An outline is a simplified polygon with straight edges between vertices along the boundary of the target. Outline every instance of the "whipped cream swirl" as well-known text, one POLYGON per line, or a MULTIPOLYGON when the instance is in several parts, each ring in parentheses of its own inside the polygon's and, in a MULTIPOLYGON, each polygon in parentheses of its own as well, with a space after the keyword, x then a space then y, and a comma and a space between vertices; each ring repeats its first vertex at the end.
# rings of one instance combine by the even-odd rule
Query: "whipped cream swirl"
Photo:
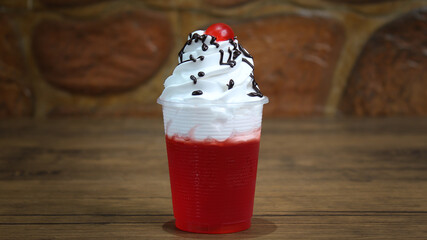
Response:
POLYGON ((167 78, 164 84, 165 89, 159 98, 160 101, 174 102, 179 103, 238 103, 259 101, 265 98, 262 94, 255 80, 253 72, 254 65, 253 58, 238 42, 236 37, 227 41, 216 41, 215 37, 208 35, 201 29, 190 34, 187 41, 182 49, 179 53, 179 63, 171 76, 167 78))

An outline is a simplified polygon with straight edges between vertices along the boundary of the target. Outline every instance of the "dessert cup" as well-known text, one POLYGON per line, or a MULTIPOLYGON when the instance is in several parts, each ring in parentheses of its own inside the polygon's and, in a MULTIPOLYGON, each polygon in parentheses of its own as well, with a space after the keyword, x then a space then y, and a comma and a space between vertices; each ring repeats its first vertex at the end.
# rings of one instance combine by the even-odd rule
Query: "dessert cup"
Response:
POLYGON ((241 231, 250 227, 253 208, 259 148, 263 105, 268 102, 268 98, 265 97, 257 101, 238 103, 205 104, 179 103, 157 100, 162 105, 169 169, 173 208, 176 227, 184 231, 202 233, 229 233, 241 231))

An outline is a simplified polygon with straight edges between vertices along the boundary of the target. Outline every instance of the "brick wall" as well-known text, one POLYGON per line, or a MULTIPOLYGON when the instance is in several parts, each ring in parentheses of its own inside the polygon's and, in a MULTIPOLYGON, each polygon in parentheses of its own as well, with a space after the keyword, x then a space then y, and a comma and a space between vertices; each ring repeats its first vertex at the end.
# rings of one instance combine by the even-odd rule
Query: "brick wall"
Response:
POLYGON ((255 57, 255 75, 265 95, 269 96, 270 102, 265 109, 266 116, 290 117, 309 116, 400 116, 427 115, 427 2, 422 0, 282 0, 205 0, 201 1, 111 0, 0 0, 0 118, 12 118, 115 117, 133 117, 160 116, 160 106, 156 104, 156 98, 161 94, 163 80, 170 75, 177 63, 177 53, 184 43, 188 33, 216 22, 224 22, 232 26, 240 42, 255 57))

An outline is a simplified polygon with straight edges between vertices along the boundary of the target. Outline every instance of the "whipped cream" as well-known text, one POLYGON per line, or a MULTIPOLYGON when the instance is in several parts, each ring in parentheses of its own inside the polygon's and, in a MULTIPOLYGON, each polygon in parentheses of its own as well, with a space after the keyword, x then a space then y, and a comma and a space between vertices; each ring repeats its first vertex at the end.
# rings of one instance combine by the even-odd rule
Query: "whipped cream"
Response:
POLYGON ((227 41, 216 41, 215 37, 204 34, 204 30, 198 30, 190 34, 186 43, 179 54, 179 63, 170 77, 168 77, 164 83, 165 88, 159 99, 160 101, 195 103, 233 103, 259 101, 263 96, 258 87, 253 74, 254 63, 253 58, 238 42, 237 38, 231 39, 227 41))
POLYGON ((262 101, 258 103, 255 102, 243 104, 219 105, 221 104, 196 106, 192 104, 163 104, 163 110, 164 126, 166 135, 179 137, 185 139, 189 139, 201 141, 205 140, 230 141, 246 141, 252 139, 259 139, 261 126, 263 104, 267 102, 262 101))
POLYGON ((231 140, 238 141, 243 141, 260 137, 260 133, 263 105, 269 101, 260 91, 253 74, 254 64, 253 58, 238 42, 236 37, 226 41, 217 41, 214 36, 206 35, 202 29, 191 33, 186 43, 179 53, 178 58, 179 63, 172 75, 165 80, 164 85, 165 89, 157 101, 163 105, 163 111, 165 131, 168 136, 175 136, 197 140, 213 139, 219 141, 231 140))

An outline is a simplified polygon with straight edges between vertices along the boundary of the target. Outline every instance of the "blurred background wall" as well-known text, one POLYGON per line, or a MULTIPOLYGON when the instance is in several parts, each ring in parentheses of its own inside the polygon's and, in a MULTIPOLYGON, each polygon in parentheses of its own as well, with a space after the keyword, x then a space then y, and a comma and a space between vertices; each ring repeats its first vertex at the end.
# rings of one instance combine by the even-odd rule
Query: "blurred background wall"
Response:
POLYGON ((243 46, 255 57, 255 75, 263 93, 271 99, 264 111, 267 117, 343 116, 414 116, 427 115, 427 2, 423 0, 282 0, 202 0, 198 1, 112 0, 0 0, 0 118, 34 118, 103 117, 161 117, 161 109, 156 100, 163 88, 162 83, 172 72, 177 63, 177 54, 190 32, 196 29, 202 29, 217 21, 231 25, 243 46))

